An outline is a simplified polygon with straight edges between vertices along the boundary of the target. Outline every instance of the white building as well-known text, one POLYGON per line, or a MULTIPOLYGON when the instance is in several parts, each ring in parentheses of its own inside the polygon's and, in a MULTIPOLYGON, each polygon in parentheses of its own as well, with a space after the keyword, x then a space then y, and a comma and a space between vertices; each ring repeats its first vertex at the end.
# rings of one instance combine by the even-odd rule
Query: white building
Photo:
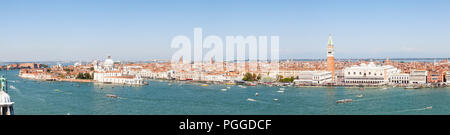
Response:
POLYGON ((115 68, 114 63, 114 62, 111 58, 111 56, 108 56, 106 60, 104 62, 100 62, 97 60, 92 63, 94 67, 94 70, 97 71, 112 71, 116 70, 116 71, 119 69, 115 68))
POLYGON ((355 65, 351 67, 348 67, 343 69, 344 77, 344 82, 347 84, 353 85, 366 84, 377 85, 381 84, 385 84, 389 82, 389 80, 388 80, 391 75, 400 73, 400 70, 392 66, 388 65, 383 66, 375 65, 372 61, 368 64, 363 63, 359 66, 355 65))
POLYGON ((206 74, 203 78, 203 81, 224 81, 227 79, 222 75, 224 74, 215 74, 210 73, 206 74))
POLYGON ((144 84, 144 82, 142 78, 138 75, 125 75, 120 71, 97 71, 95 72, 94 73, 94 80, 98 82, 105 83, 125 84, 136 85, 140 85, 144 84))
POLYGON ((397 74, 394 74, 389 77, 389 83, 394 84, 408 84, 410 80, 409 81, 410 75, 408 74, 401 73, 397 74))
POLYGON ((143 79, 140 76, 137 70, 133 70, 136 68, 134 67, 129 67, 125 68, 128 70, 119 70, 121 69, 115 67, 114 65, 114 61, 112 60, 110 56, 108 56, 108 60, 107 58, 104 62, 93 61, 94 69, 94 80, 98 82, 105 83, 123 84, 136 85, 143 85, 144 83, 143 79))
POLYGON ((424 70, 412 70, 410 73, 410 83, 415 84, 424 84, 426 83, 426 79, 428 74, 428 71, 424 70))
POLYGON ((298 77, 298 79, 294 80, 294 83, 299 84, 322 84, 327 82, 331 82, 332 78, 332 72, 324 71, 300 71, 298 77))

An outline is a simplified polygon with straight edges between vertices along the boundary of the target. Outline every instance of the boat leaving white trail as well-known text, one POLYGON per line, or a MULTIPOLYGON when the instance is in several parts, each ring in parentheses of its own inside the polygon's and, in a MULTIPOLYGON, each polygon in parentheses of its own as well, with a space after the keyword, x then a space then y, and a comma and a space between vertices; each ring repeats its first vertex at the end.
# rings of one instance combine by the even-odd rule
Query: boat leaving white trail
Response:
POLYGON ((394 112, 398 113, 407 112, 420 111, 431 110, 432 108, 432 106, 427 106, 429 107, 421 108, 413 109, 409 109, 397 111, 394 112))
POLYGON ((18 89, 12 85, 10 85, 10 88, 16 90, 14 89, 18 89))

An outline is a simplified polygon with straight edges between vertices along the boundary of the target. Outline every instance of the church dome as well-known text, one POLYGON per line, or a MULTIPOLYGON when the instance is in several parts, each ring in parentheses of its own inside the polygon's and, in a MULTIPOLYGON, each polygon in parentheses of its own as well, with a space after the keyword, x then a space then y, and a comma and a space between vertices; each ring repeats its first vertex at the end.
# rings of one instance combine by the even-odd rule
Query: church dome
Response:
POLYGON ((370 62, 368 66, 371 67, 375 67, 377 66, 373 63, 375 62, 370 62))
POLYGON ((11 102, 10 96, 5 92, 4 91, 0 91, 0 105, 11 105, 15 102, 11 102))
POLYGON ((110 56, 108 56, 108 58, 104 61, 103 65, 106 66, 111 66, 111 68, 114 64, 114 61, 112 60, 110 56))

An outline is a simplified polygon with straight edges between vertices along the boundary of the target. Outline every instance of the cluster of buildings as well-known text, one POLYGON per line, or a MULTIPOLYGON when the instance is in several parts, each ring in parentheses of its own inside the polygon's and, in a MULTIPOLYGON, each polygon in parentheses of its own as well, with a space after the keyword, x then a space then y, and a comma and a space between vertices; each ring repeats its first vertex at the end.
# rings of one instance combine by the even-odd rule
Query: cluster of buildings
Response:
POLYGON ((177 63, 153 61, 149 63, 121 64, 113 61, 109 55, 106 60, 102 61, 97 60, 89 64, 84 65, 79 63, 69 66, 56 65, 49 68, 40 68, 40 66, 35 64, 22 64, 17 66, 31 67, 20 71, 20 76, 24 78, 54 80, 85 81, 76 78, 80 74, 89 74, 91 82, 140 85, 145 84, 144 78, 190 81, 221 82, 231 82, 242 81, 246 73, 251 73, 258 76, 258 82, 263 83, 272 83, 284 78, 294 78, 293 84, 298 85, 396 85, 427 84, 442 84, 449 83, 449 79, 450 73, 448 60, 437 62, 396 62, 392 61, 388 58, 384 61, 335 61, 334 53, 335 55, 334 45, 330 34, 328 42, 326 61, 297 61, 289 60, 276 63, 247 61, 243 62, 216 62, 212 57, 209 62, 191 63, 183 63, 182 56, 177 63))
POLYGON ((67 66, 55 65, 48 68, 26 69, 20 69, 19 76, 23 78, 32 79, 44 80, 51 81, 64 81, 87 82, 92 82, 116 84, 140 85, 144 85, 145 83, 139 74, 129 71, 127 66, 120 66, 120 64, 115 64, 113 60, 109 57, 104 61, 95 61, 91 64, 84 65, 77 63, 73 65, 67 66), (81 75, 85 78, 80 78, 81 75))
POLYGON ((47 65, 34 63, 20 63, 18 64, 9 64, 4 66, 0 65, 0 70, 6 70, 21 69, 36 69, 49 67, 47 65))
POLYGON ((132 69, 134 69, 127 66, 121 67, 123 68, 117 67, 116 67, 114 62, 109 55, 108 58, 103 62, 94 61, 92 64, 94 69, 93 76, 93 80, 97 82, 104 83, 124 84, 135 85, 143 85, 144 83, 143 79, 140 76, 140 74, 136 74, 132 69))

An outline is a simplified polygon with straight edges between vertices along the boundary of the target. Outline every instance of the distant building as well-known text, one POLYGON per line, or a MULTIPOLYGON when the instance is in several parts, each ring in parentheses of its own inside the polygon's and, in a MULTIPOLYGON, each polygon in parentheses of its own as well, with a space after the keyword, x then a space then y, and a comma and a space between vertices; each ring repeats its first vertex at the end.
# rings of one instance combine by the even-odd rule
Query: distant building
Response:
POLYGON ((401 73, 397 74, 394 74, 389 77, 389 83, 394 84, 408 84, 410 80, 409 81, 410 76, 409 74, 401 73))
POLYGON ((427 83, 439 83, 444 81, 444 72, 440 71, 429 71, 427 77, 427 83))
POLYGON ((106 60, 103 62, 101 62, 97 61, 97 60, 92 63, 94 67, 94 70, 97 71, 107 71, 118 70, 118 69, 114 67, 114 62, 111 58, 111 56, 108 56, 106 60))
POLYGON ((410 83, 415 84, 423 84, 427 83, 427 81, 428 71, 424 70, 412 70, 410 73, 410 83))
POLYGON ((348 67, 343 69, 344 75, 344 82, 347 84, 354 85, 367 84, 372 85, 385 84, 389 82, 389 77, 392 75, 400 73, 400 72, 401 71, 394 67, 389 65, 381 66, 375 65, 372 61, 368 64, 363 63, 359 66, 355 65, 351 67, 348 67))
POLYGON ((344 78, 344 74, 343 70, 338 70, 338 72, 337 70, 335 74, 336 76, 336 80, 333 82, 342 83, 343 83, 345 79, 344 78))
POLYGON ((332 78, 332 72, 326 71, 300 71, 299 74, 298 79, 296 79, 295 78, 294 83, 299 84, 322 84, 327 82, 331 82, 332 78))
POLYGON ((143 85, 144 83, 143 79, 141 78, 139 74, 132 70, 135 67, 125 67, 124 70, 119 69, 114 66, 114 62, 109 55, 106 60, 103 62, 94 61, 92 64, 94 65, 94 80, 98 82, 105 83, 125 84, 136 85, 143 85))

